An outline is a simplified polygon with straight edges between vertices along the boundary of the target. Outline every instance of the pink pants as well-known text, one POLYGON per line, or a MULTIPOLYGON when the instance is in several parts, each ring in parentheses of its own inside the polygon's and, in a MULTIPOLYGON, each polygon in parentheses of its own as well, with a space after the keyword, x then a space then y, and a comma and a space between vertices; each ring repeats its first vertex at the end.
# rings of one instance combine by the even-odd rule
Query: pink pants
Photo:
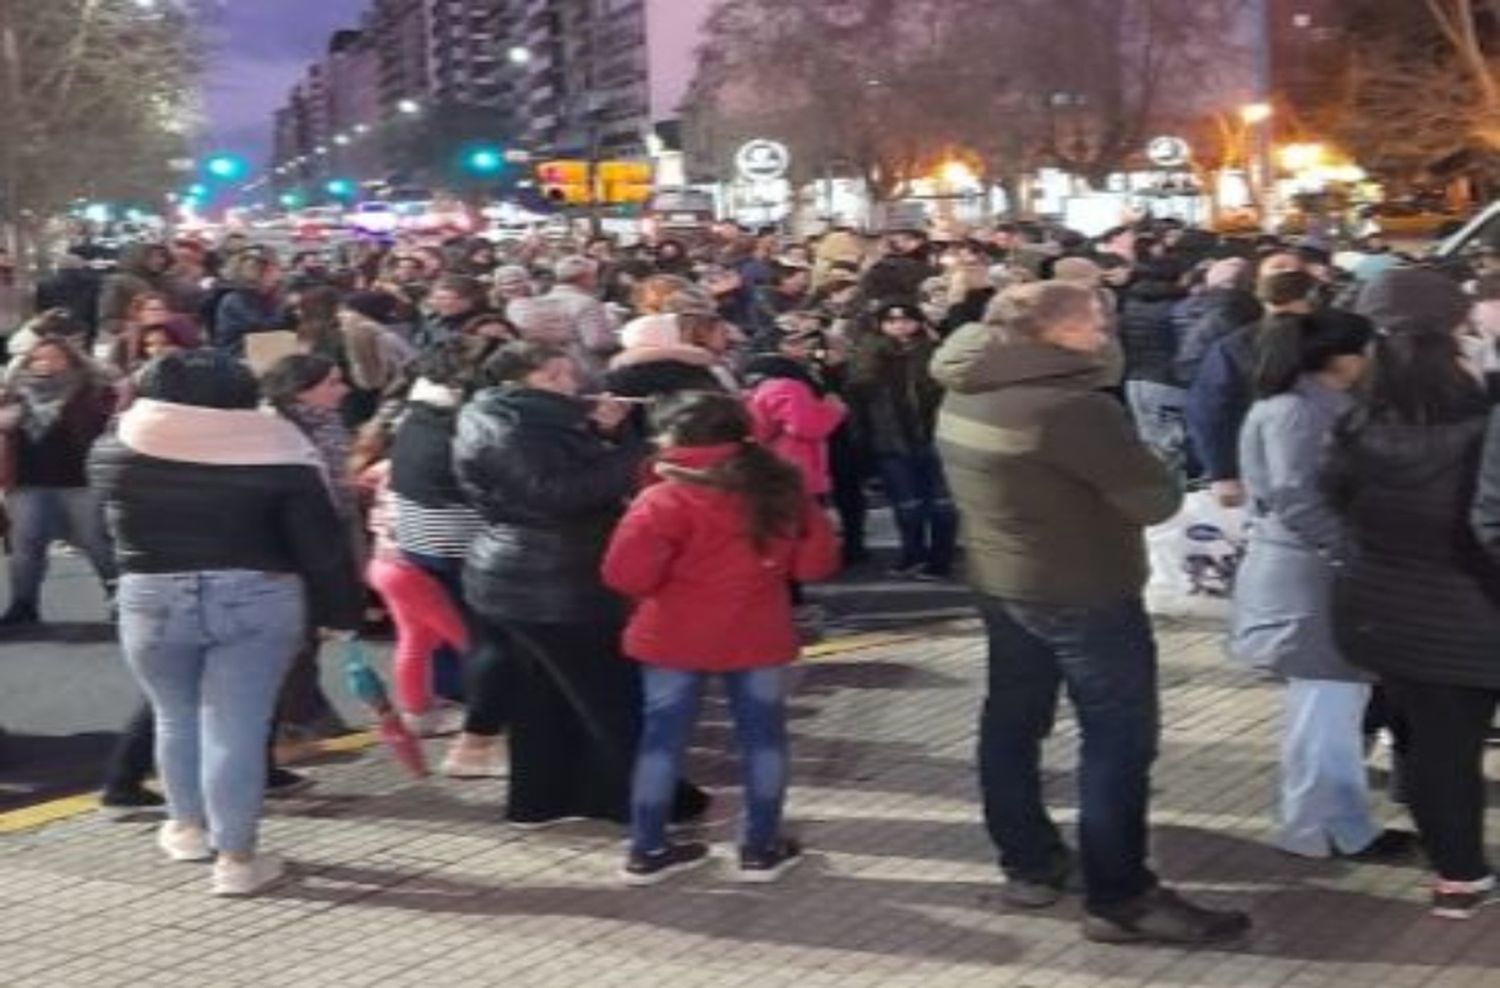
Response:
POLYGON ((369 585, 379 593, 390 611, 396 631, 396 646, 394 656, 394 683, 397 707, 407 713, 424 713, 432 704, 430 665, 433 650, 446 644, 462 652, 469 648, 469 635, 463 619, 440 584, 423 570, 397 559, 376 557, 371 560, 366 575, 369 585))

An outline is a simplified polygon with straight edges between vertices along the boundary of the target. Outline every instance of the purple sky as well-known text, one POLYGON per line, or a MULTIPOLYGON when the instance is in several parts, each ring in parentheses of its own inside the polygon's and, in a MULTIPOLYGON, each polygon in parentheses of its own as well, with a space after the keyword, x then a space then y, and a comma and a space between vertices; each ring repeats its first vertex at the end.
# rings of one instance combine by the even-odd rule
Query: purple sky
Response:
POLYGON ((241 0, 224 5, 212 35, 206 98, 207 131, 203 150, 222 148, 242 153, 259 162, 269 155, 273 113, 307 65, 325 49, 331 31, 356 26, 368 0, 241 0))

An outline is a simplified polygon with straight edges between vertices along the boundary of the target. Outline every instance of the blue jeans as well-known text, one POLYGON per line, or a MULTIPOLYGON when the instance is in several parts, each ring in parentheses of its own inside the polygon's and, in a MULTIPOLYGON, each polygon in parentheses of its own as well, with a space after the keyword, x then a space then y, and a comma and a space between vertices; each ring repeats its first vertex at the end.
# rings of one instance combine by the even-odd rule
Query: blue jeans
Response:
POLYGON ((1157 880, 1146 865, 1150 768, 1156 755, 1159 730, 1156 646, 1150 622, 1138 598, 1095 607, 1039 605, 981 596, 979 604, 989 635, 988 688, 980 723, 979 770, 987 826, 1005 874, 1020 880, 1057 881, 1066 858, 1064 841, 1043 804, 1040 767, 1041 746, 1052 727, 1060 687, 1065 687, 1074 706, 1082 739, 1078 773, 1080 850, 1088 907, 1101 907, 1134 899, 1153 888, 1157 880))
POLYGON ((904 455, 881 455, 878 459, 880 474, 896 520, 901 546, 900 569, 924 565, 936 574, 945 575, 952 569, 956 543, 958 518, 935 447, 929 446, 919 451, 904 455))
POLYGON ((84 552, 108 590, 112 589, 117 573, 111 545, 105 528, 99 496, 89 488, 20 487, 5 495, 5 506, 12 525, 11 583, 13 601, 33 606, 37 604, 47 570, 49 544, 59 537, 84 552))
POLYGON ((274 708, 284 675, 305 634, 305 597, 302 581, 294 575, 244 571, 209 571, 192 573, 124 575, 119 588, 120 636, 125 658, 152 703, 156 721, 156 756, 172 820, 207 825, 212 846, 221 852, 243 854, 254 852, 266 775, 266 746, 274 708))
MULTIPOLYGON (((698 718, 703 686, 714 674, 642 666, 644 723, 632 781, 631 851, 641 854, 659 850, 666 845, 666 832, 685 752, 698 718)), ((785 708, 786 672, 784 665, 719 674, 724 681, 739 746, 745 789, 745 819, 741 846, 758 850, 770 848, 779 837, 788 776, 788 751, 785 708)))

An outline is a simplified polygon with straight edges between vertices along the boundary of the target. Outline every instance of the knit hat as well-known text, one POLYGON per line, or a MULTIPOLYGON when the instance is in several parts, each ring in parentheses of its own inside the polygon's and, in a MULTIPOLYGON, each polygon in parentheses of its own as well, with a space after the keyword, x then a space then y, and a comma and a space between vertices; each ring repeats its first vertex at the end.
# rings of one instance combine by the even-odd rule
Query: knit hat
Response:
POLYGON ((1059 281, 1084 284, 1095 288, 1102 283, 1104 270, 1097 264, 1086 257, 1061 257, 1054 265, 1053 274, 1054 280, 1059 281))
POLYGON ((621 345, 626 349, 681 346, 683 342, 678 316, 674 314, 658 314, 639 317, 626 324, 620 332, 621 345))
POLYGON ((1243 287, 1248 275, 1249 262, 1242 258, 1234 257, 1219 260, 1210 265, 1204 275, 1204 288, 1209 289, 1222 289, 1243 287))
POLYGON ((1371 320, 1381 331, 1395 333, 1423 331, 1450 332, 1461 326, 1469 315, 1473 302, 1456 282, 1437 271, 1415 268, 1398 268, 1383 273, 1369 282, 1360 294, 1355 308, 1358 313, 1371 320))
POLYGON ((888 302, 874 309, 872 314, 874 321, 877 325, 893 318, 908 318, 924 324, 927 320, 920 308, 916 306, 898 302, 888 302))
POLYGON ((395 321, 397 302, 395 298, 385 292, 357 292, 345 298, 343 302, 344 307, 366 318, 381 324, 388 324, 395 321))

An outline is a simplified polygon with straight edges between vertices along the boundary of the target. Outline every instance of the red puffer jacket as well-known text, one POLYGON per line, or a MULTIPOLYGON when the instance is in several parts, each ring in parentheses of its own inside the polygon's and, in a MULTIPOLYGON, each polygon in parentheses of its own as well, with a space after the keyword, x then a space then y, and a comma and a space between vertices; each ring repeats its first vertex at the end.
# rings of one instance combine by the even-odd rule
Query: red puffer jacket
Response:
MULTIPOLYGON (((762 552, 748 536, 745 503, 740 495, 702 483, 670 477, 642 492, 616 530, 602 568, 606 585, 638 603, 625 634, 625 652, 639 662, 682 670, 722 672, 784 664, 795 659, 800 651, 787 583, 825 579, 837 571, 837 545, 831 526, 818 505, 809 499, 800 539, 778 539, 762 552)), ((661 456, 664 463, 684 471, 704 471, 736 454, 738 445, 670 449, 661 456)))

